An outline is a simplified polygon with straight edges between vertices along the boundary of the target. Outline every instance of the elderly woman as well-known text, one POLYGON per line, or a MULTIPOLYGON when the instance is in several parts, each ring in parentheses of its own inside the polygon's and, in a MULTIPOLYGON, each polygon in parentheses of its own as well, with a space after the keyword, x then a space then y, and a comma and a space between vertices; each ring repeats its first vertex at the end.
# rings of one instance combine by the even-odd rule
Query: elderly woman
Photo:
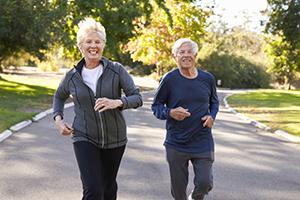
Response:
POLYGON ((74 150, 80 172, 83 189, 83 200, 97 200, 101 199, 110 200, 115 200, 117 197, 117 186, 116 177, 125 148, 127 141, 125 121, 121 111, 130 108, 136 108, 142 106, 142 98, 131 77, 120 63, 111 61, 102 56, 106 40, 105 28, 98 22, 91 18, 87 18, 79 23, 79 29, 77 33, 77 44, 83 56, 77 65, 67 73, 61 82, 55 94, 53 105, 55 123, 60 133, 65 136, 72 135, 74 150), (64 103, 71 94, 74 102, 75 117, 72 126, 63 121, 63 115, 64 103), (126 94, 122 97, 122 91, 126 94))

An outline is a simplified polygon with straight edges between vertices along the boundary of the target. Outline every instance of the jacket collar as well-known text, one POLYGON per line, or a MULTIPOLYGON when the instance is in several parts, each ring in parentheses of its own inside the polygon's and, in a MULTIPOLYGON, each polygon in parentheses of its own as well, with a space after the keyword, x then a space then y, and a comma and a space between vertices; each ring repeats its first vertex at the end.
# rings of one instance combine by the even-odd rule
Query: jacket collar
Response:
MULTIPOLYGON (((85 64, 85 60, 83 57, 74 67, 79 73, 80 75, 82 72, 83 67, 85 64)), ((104 70, 108 65, 108 59, 102 56, 100 60, 101 64, 102 62, 103 68, 103 72, 104 70)))

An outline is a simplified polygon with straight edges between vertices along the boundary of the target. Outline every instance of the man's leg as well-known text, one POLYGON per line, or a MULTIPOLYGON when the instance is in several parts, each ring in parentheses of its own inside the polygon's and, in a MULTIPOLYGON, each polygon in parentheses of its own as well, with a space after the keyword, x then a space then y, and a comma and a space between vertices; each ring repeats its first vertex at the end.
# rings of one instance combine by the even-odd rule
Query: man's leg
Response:
POLYGON ((189 158, 188 154, 183 153, 175 150, 171 148, 166 148, 166 152, 167 160, 169 165, 171 181, 171 191, 172 195, 175 200, 185 200, 187 199, 186 195, 186 191, 188 182, 188 166, 189 158))
POLYGON ((195 186, 192 194, 192 198, 196 200, 200 200, 204 199, 205 194, 206 194, 212 189, 213 185, 213 181, 212 166, 214 159, 214 154, 215 153, 212 152, 208 153, 200 154, 196 154, 196 156, 191 159, 193 166, 195 176, 194 179, 194 184, 195 186))
POLYGON ((92 144, 88 142, 83 141, 81 142, 75 142, 73 145, 74 150, 79 169, 80 171, 81 179, 83 187, 83 195, 82 200, 95 200, 102 199, 103 184, 101 180, 102 180, 100 158, 100 153, 98 148, 92 144))
POLYGON ((123 155, 125 150, 125 144, 124 146, 112 149, 107 149, 101 150, 102 156, 102 162, 104 177, 105 186, 104 193, 104 200, 116 200, 117 198, 117 184, 116 179, 119 168, 121 161, 123 155))

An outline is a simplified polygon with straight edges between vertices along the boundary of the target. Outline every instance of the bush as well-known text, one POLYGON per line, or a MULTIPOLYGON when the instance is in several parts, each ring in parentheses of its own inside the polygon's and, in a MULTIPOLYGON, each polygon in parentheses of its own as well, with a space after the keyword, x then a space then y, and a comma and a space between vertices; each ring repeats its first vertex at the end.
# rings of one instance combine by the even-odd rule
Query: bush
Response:
POLYGON ((218 54, 217 52, 213 52, 207 57, 203 60, 198 61, 203 67, 205 69, 215 75, 216 80, 221 80, 222 84, 221 87, 236 88, 268 88, 270 81, 270 77, 263 69, 263 68, 249 61, 243 57, 238 57, 233 55, 227 54, 218 54))

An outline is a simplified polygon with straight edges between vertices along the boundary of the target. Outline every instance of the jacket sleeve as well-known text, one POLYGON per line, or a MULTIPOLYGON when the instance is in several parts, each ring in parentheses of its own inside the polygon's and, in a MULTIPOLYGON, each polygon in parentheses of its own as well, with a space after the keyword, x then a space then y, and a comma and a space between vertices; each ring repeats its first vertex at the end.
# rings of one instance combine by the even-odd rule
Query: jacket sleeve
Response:
POLYGON ((67 77, 69 77, 66 74, 65 76, 60 83, 54 95, 53 102, 53 118, 54 120, 56 116, 59 115, 63 118, 63 113, 65 101, 67 100, 70 94, 69 88, 68 86, 69 82, 67 77))
POLYGON ((137 108, 143 105, 142 97, 139 91, 139 89, 134 83, 133 79, 125 69, 123 66, 120 66, 120 79, 121 87, 125 94, 125 96, 123 96, 122 95, 121 100, 124 106, 120 109, 137 108))
POLYGON ((217 94, 216 86, 216 82, 214 77, 215 76, 211 75, 212 76, 211 83, 211 88, 210 105, 209 104, 210 115, 213 117, 214 121, 219 110, 219 100, 217 94))
POLYGON ((154 97, 153 103, 151 107, 152 111, 156 118, 163 120, 164 120, 170 117, 169 116, 170 108, 169 108, 166 106, 168 98, 168 91, 167 82, 165 78, 164 77, 161 81, 154 97))

